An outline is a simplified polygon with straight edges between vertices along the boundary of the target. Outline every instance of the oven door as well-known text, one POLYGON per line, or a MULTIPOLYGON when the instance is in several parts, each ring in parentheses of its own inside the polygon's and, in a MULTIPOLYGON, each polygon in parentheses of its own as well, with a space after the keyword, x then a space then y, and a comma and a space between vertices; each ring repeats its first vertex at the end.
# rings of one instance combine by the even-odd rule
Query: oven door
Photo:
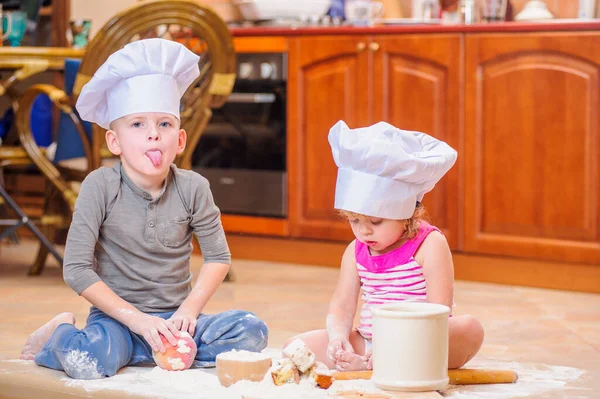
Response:
POLYGON ((236 82, 233 92, 224 106, 213 111, 213 116, 202 135, 192 159, 193 169, 209 180, 215 201, 223 213, 263 216, 282 217, 287 216, 286 167, 286 114, 285 81, 266 81, 248 80, 236 82))

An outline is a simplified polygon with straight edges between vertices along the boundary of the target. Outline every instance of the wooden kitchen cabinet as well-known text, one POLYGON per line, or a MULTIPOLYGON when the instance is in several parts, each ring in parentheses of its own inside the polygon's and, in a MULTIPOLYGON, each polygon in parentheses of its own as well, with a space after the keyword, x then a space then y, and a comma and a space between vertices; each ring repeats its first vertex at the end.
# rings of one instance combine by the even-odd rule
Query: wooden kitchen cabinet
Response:
POLYGON ((469 253, 501 255, 559 262, 600 263, 599 215, 600 203, 599 153, 600 147, 600 33, 577 33, 493 34, 475 34, 466 36, 465 96, 465 183, 464 206, 465 233, 464 251, 469 253))
POLYGON ((337 171, 327 139, 329 129, 341 118, 350 126, 355 127, 368 124, 370 120, 369 109, 370 105, 371 79, 367 49, 368 36, 329 36, 322 37, 293 38, 289 43, 288 106, 288 175, 289 207, 288 214, 290 235, 296 237, 348 240, 354 237, 347 223, 342 221, 333 208, 337 171))
POLYGON ((461 148, 462 72, 462 35, 439 35, 374 36, 370 45, 373 50, 373 67, 372 122, 385 121, 399 128, 424 132, 446 142, 459 152, 457 163, 442 179, 431 192, 425 195, 423 202, 431 218, 432 223, 443 231, 452 250, 460 250, 462 246, 460 241, 461 235, 460 180, 462 160, 461 148))
MULTIPOLYGON (((328 239, 351 240, 353 236, 347 223, 341 220, 333 208, 337 170, 333 160, 327 138, 330 127, 342 118, 352 128, 368 125, 383 120, 407 130, 419 130, 446 141, 458 150, 460 144, 461 74, 461 54, 462 40, 460 35, 447 34, 443 35, 395 35, 304 37, 291 39, 289 47, 288 124, 289 228, 291 236, 328 239)), ((424 201, 434 223, 443 229, 453 249, 460 249, 459 201, 460 161, 424 201)))

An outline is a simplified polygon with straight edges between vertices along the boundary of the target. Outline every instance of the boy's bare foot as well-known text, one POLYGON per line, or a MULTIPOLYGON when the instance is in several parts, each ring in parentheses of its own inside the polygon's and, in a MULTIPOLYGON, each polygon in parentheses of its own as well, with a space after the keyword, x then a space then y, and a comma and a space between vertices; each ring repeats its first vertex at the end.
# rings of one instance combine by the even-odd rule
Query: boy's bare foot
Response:
POLYGON ((58 326, 65 323, 71 324, 75 325, 75 317, 73 313, 66 312, 58 315, 30 335, 21 352, 20 359, 27 360, 32 360, 35 356, 42 348, 43 346, 58 326))
POLYGON ((347 351, 340 351, 337 356, 336 368, 341 371, 358 371, 365 370, 369 369, 367 357, 359 355, 355 353, 351 353, 347 351))

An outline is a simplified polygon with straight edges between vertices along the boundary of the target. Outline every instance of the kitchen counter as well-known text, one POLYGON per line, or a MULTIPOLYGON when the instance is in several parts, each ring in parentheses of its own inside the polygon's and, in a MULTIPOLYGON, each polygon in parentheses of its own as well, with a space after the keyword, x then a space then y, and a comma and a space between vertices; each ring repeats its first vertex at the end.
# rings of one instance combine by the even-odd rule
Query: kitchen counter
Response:
POLYGON ((237 37, 260 36, 300 36, 323 35, 346 35, 353 34, 357 35, 419 33, 509 33, 550 31, 557 32, 596 31, 600 30, 600 19, 588 20, 580 20, 570 19, 568 20, 554 20, 554 22, 514 22, 483 24, 461 25, 421 24, 379 25, 371 27, 335 26, 311 26, 289 27, 235 27, 230 29, 233 35, 237 37))

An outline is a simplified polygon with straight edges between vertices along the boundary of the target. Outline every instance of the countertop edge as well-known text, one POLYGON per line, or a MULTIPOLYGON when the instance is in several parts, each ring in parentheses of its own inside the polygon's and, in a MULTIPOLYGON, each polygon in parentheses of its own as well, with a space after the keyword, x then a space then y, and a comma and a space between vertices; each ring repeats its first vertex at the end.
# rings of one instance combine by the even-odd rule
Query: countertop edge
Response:
POLYGON ((284 27, 241 27, 229 28, 234 37, 260 36, 299 36, 322 35, 367 35, 380 34, 449 33, 499 33, 554 32, 593 31, 600 31, 600 20, 586 21, 575 21, 571 20, 567 22, 513 22, 486 24, 458 25, 424 24, 390 25, 381 25, 369 27, 333 26, 318 27, 320 26, 284 27))

